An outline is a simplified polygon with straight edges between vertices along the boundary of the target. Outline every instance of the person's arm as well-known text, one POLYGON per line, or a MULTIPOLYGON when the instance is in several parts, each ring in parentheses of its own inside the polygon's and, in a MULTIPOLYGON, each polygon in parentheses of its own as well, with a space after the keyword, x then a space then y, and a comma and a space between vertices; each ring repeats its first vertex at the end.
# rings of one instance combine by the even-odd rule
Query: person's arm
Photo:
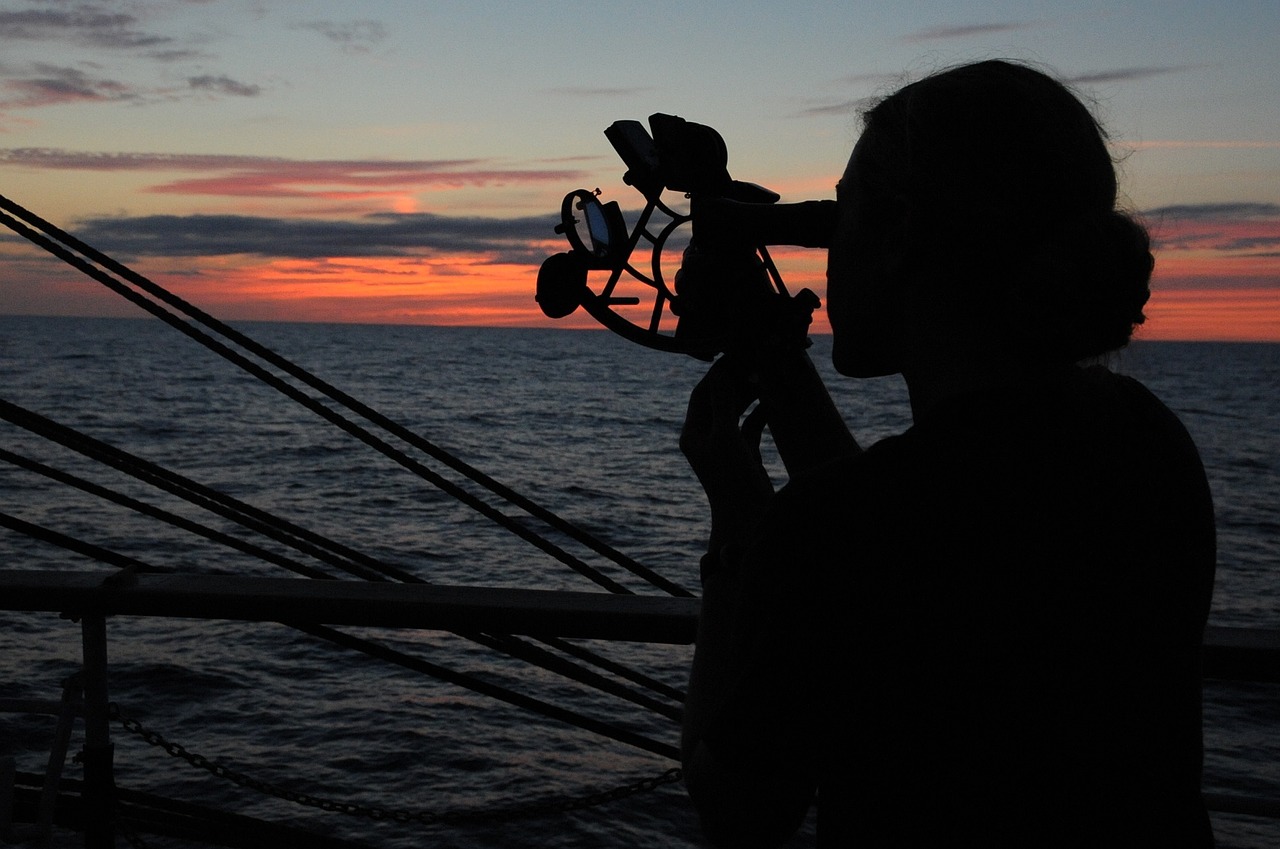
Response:
POLYGON ((752 649, 750 636, 744 631, 742 576, 731 571, 718 573, 710 571, 705 581, 695 654, 685 705, 681 747, 685 787, 699 814, 704 834, 713 845, 741 849, 778 846, 786 842, 800 826, 814 798, 816 782, 803 739, 812 729, 808 712, 796 703, 797 693, 784 680, 746 681, 759 676, 759 667, 747 672, 746 661, 762 659, 752 649))
POLYGON ((711 552, 716 552, 727 543, 745 538, 756 526, 774 490, 759 457, 759 440, 762 427, 767 426, 790 477, 839 457, 858 453, 861 449, 844 422, 807 353, 792 350, 747 366, 728 354, 715 363, 691 395, 679 445, 706 492, 712 515, 711 552), (757 399, 761 407, 751 415, 755 425, 740 425, 743 415, 757 399))
POLYGON ((861 450, 831 398, 826 387, 807 353, 803 351, 789 351, 765 359, 753 369, 753 378, 757 383, 765 418, 771 435, 789 475, 793 478, 807 470, 839 457, 857 453, 861 450))
POLYGON ((692 391, 680 439, 680 448, 706 493, 711 514, 710 552, 718 552, 727 544, 745 539, 760 520, 773 493, 773 486, 759 456, 758 433, 744 433, 740 426, 742 417, 758 397, 758 386, 728 358, 721 357, 692 391))
MULTIPOLYGON (((812 801, 815 785, 806 739, 810 715, 797 703, 797 690, 784 680, 756 680, 743 691, 746 680, 780 664, 761 663, 759 626, 749 598, 748 574, 764 565, 751 562, 751 548, 765 518, 774 491, 754 445, 756 434, 743 434, 738 422, 759 393, 782 385, 781 369, 764 378, 747 376, 731 362, 716 363, 692 394, 680 445, 707 493, 713 517, 709 553, 704 560, 704 587, 698 637, 684 716, 682 751, 686 785, 702 819, 705 834, 718 846, 778 846, 795 832, 812 801)), ((793 407, 783 437, 803 440, 805 421, 827 430, 808 446, 798 443, 789 463, 814 462, 831 450, 856 450, 848 431, 823 415, 837 416, 823 387, 819 397, 793 407)), ((802 397, 806 379, 803 375, 786 389, 795 397, 802 397)))

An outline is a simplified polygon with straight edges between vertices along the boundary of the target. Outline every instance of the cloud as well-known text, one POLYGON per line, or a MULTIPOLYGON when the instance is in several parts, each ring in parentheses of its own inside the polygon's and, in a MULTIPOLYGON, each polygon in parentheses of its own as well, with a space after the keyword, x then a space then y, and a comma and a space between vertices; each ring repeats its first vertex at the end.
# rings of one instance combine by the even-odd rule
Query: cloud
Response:
POLYGON ((822 103, 817 103, 811 106, 803 108, 793 113, 797 117, 823 117, 834 116, 844 118, 860 115, 870 104, 874 102, 874 98, 861 98, 852 100, 843 100, 838 102, 822 103))
POLYGON ((1280 204, 1261 202, 1231 202, 1169 205, 1144 211, 1141 217, 1149 223, 1157 248, 1168 251, 1208 251, 1220 254, 1249 257, 1275 257, 1280 251, 1280 204))
POLYGON ((1229 203, 1210 203, 1169 205, 1143 211, 1143 216, 1167 220, 1198 221, 1215 221, 1266 218, 1280 219, 1280 204, 1257 202, 1233 202, 1229 203))
MULTIPOLYGON (((84 53, 83 47, 114 50, 113 63, 125 52, 124 61, 138 59, 167 64, 212 58, 207 54, 168 36, 147 30, 145 18, 112 7, 145 7, 141 3, 117 4, 62 1, 14 11, 0 11, 0 45, 5 45, 10 62, 0 69, 0 109, 32 108, 76 101, 128 100, 138 103, 169 101, 192 93, 249 96, 259 93, 259 87, 224 76, 192 76, 185 91, 166 85, 127 83, 100 77, 102 66, 92 62, 78 62, 72 67, 57 67, 38 58, 84 53), (24 41, 30 45, 26 52, 37 51, 37 61, 20 65, 13 55, 25 52, 16 48, 24 41)), ((162 4, 144 4, 150 14, 163 12, 162 4)), ((181 0, 192 3, 204 0, 181 0)))
POLYGON ((386 27, 380 22, 366 19, 342 22, 324 21, 311 21, 298 24, 297 28, 317 33, 339 46, 345 51, 355 53, 366 53, 374 46, 386 39, 387 33, 386 27))
POLYGON ((267 166, 279 160, 263 157, 223 155, 145 153, 110 153, 91 151, 73 151, 51 148, 0 148, 0 165, 62 170, 122 171, 139 170, 196 170, 235 167, 250 164, 267 166))
POLYGON ((44 106, 79 101, 133 100, 138 98, 138 92, 132 87, 116 80, 94 77, 79 69, 42 64, 33 66, 33 76, 4 80, 0 87, 8 96, 0 96, 0 106, 7 108, 44 106))
POLYGON ((179 48, 172 48, 161 50, 149 51, 145 54, 147 58, 160 62, 181 62, 213 58, 208 54, 195 49, 179 48))
POLYGON ((1094 84, 1132 81, 1203 68, 1205 65, 1171 65, 1169 66, 1140 66, 1080 74, 1064 78, 1064 82, 1071 85, 1090 85, 1094 84))
POLYGON ((1218 150, 1280 150, 1280 141, 1246 140, 1227 140, 1161 140, 1127 141, 1125 147, 1135 150, 1197 150, 1201 149, 1218 150))
POLYGON ((859 116, 892 90, 906 83, 906 79, 901 74, 892 74, 863 72, 845 74, 826 83, 824 87, 835 94, 807 96, 800 99, 809 105, 801 106, 790 113, 793 118, 814 118, 837 117, 844 119, 859 116), (849 97, 850 92, 872 92, 860 97, 849 97))
POLYGON ((130 14, 107 11, 93 4, 71 4, 64 8, 50 9, 32 9, 0 12, 0 40, 57 41, 67 40, 84 45, 98 47, 132 49, 143 47, 157 47, 171 43, 169 38, 148 33, 138 27, 138 19, 130 14))
MULTIPOLYGON (((1204 68, 1207 65, 1169 65, 1165 66, 1141 66, 1084 73, 1062 78, 1067 85, 1092 85, 1132 81, 1204 68)), ((908 41, 954 38, 1000 31, 1029 28, 1036 25, 1031 23, 981 24, 940 27, 923 30, 907 37, 908 41)), ((845 99, 814 103, 795 112, 795 117, 817 117, 857 115, 876 102, 877 96, 855 99, 845 99)), ((869 83, 873 84, 884 93, 888 93, 890 84, 896 87, 904 84, 909 80, 895 75, 865 74, 847 75, 836 83, 843 87, 862 87, 869 83)), ((1188 145, 1193 143, 1163 142, 1164 146, 1188 145)), ((1259 147, 1259 143, 1230 143, 1251 145, 1259 147)))
POLYGON ((249 97, 256 96, 261 93, 261 86, 248 84, 237 81, 225 76, 203 75, 189 78, 188 83, 192 89, 236 96, 249 97))
POLYGON ((295 160, 265 157, 187 154, 105 153, 33 148, 0 149, 0 166, 66 170, 188 172, 200 175, 151 185, 148 192, 230 197, 327 198, 347 199, 401 194, 417 189, 575 181, 583 175, 578 171, 564 168, 505 168, 487 160, 295 160))
POLYGON ((75 236, 108 252, 158 257, 187 257, 248 254, 268 257, 306 259, 330 257, 390 257, 464 253, 482 256, 494 263, 539 264, 549 252, 536 246, 553 238, 558 216, 546 215, 506 219, 483 217, 455 217, 424 213, 375 213, 354 221, 324 221, 232 215, 151 216, 94 218, 78 223, 75 236))
POLYGON ((947 40, 1030 29, 1037 24, 1030 22, 989 22, 939 26, 922 29, 904 36, 902 40, 907 43, 916 43, 930 41, 947 40))
MULTIPOLYGON (((183 96, 183 91, 171 87, 150 89, 113 79, 94 75, 79 68, 35 63, 26 75, 15 75, 7 79, 0 79, 0 109, 36 108, 78 101, 126 101, 141 103, 169 100, 183 96)), ((188 78, 186 91, 206 95, 222 95, 242 97, 258 96, 262 90, 260 86, 239 81, 224 75, 202 75, 188 78)))
POLYGON ((874 73, 865 72, 845 74, 833 82, 841 87, 873 85, 878 86, 900 79, 900 75, 896 74, 891 75, 882 73, 874 73))

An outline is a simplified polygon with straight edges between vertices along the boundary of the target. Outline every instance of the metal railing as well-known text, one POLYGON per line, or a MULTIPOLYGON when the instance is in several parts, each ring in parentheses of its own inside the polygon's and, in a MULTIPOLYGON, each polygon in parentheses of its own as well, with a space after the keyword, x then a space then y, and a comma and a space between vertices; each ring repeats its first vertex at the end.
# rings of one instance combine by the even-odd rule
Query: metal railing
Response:
MULTIPOLYGON (((114 846, 111 720, 107 684, 107 616, 122 615, 281 622, 295 626, 346 625, 450 631, 465 629, 539 637, 565 637, 676 644, 694 642, 699 603, 698 599, 602 593, 206 575, 136 574, 125 570, 104 580, 100 572, 0 571, 0 608, 18 611, 46 611, 80 620, 83 645, 82 687, 85 730, 83 805, 87 848, 114 846)), ((1207 679, 1280 683, 1280 630, 1209 626, 1204 633, 1203 672, 1207 679)), ((1280 802, 1205 794, 1210 809, 1280 818, 1280 802)))

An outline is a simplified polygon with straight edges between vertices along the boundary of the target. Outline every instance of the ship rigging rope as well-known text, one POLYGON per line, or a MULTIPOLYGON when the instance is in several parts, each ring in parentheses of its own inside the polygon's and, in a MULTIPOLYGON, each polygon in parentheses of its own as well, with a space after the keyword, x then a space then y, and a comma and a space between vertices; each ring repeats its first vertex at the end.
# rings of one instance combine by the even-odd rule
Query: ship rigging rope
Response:
POLYGON ((0 221, 18 234, 131 301, 368 444, 508 530, 525 539, 613 592, 630 592, 531 531, 410 458, 231 349, 177 317, 166 308, 142 296, 110 275, 108 271, 316 390, 353 413, 457 471, 469 479, 669 594, 690 598, 690 592, 630 558, 590 534, 502 484, 422 437, 208 314, 0 194, 0 207, 17 218, 0 213, 0 221))
MULTIPOLYGON (((513 690, 464 672, 457 671, 391 647, 326 626, 288 621, 279 623, 327 642, 415 671, 529 711, 655 754, 678 760, 678 750, 673 746, 650 739, 644 735, 513 690)), ((159 573, 167 570, 0 512, 0 527, 6 527, 36 539, 54 544, 108 564, 144 573, 159 573)))
MULTIPOLYGON (((0 206, 40 228, 43 234, 0 212, 0 219, 10 229, 160 319, 494 521, 609 590, 626 594, 630 591, 339 414, 129 287, 89 261, 101 264, 158 299, 174 305, 199 322, 326 395, 344 407, 439 460, 503 498, 670 594, 689 597, 691 593, 649 570, 413 433, 90 247, 0 195, 0 206)), ((67 445, 84 454, 86 444, 113 457, 119 469, 348 572, 370 580, 396 579, 417 582, 421 579, 160 468, 66 428, 71 438, 67 445)), ((670 718, 678 718, 679 709, 655 701, 516 638, 503 635, 463 635, 487 645, 650 708, 670 718)), ((679 690, 564 640, 542 640, 546 644, 678 701, 684 698, 679 690)), ((4 525, 114 565, 136 565, 136 560, 7 516, 4 525)), ((62 426, 2 401, 7 416, 41 421, 40 430, 59 430, 62 426)), ((332 576, 273 554, 264 559, 313 578, 332 576)), ((241 540, 234 547, 262 551, 241 540)), ((205 537, 218 534, 205 528, 205 537)))
POLYGON ((403 580, 415 580, 415 576, 302 527, 88 435, 61 424, 4 399, 0 399, 0 418, 158 488, 251 530, 267 536, 350 574, 370 580, 380 580, 391 577, 403 580))
POLYGON ((612 592, 630 594, 630 590, 469 492, 435 472, 249 359, 173 314, 162 306, 146 298, 80 257, 8 216, 0 213, 0 220, 13 230, 78 270, 101 283, 287 396, 416 474, 450 496, 480 513, 505 529, 531 543, 580 574, 612 592))
POLYGON ((283 567, 297 574, 312 578, 323 579, 331 577, 325 572, 234 536, 216 530, 181 516, 122 494, 74 475, 4 449, 0 448, 0 458, 12 464, 44 476, 61 484, 79 489, 97 498, 116 504, 214 542, 250 555, 259 560, 283 567))
POLYGON ((30 522, 18 518, 5 513, 0 513, 0 527, 4 527, 34 539, 55 545, 82 555, 122 569, 132 569, 136 571, 156 571, 154 567, 149 567, 133 558, 30 522))
MULTIPOLYGON (((210 488, 0 398, 0 418, 167 491, 179 497, 348 572, 373 580, 385 580, 384 575, 392 575, 407 583, 428 583, 418 578, 210 488), (353 555, 376 572, 324 550, 326 546, 353 555)), ((273 553, 48 466, 0 448, 1 459, 205 537, 239 549, 307 577, 330 580, 332 575, 273 553)), ((637 704, 678 721, 681 711, 513 636, 466 632, 458 635, 637 704)), ((643 674, 563 640, 542 641, 674 700, 683 700, 683 693, 643 674)), ((10 528, 120 567, 137 565, 137 561, 25 522, 23 528, 2 520, 10 528)))
MULTIPOLYGON (((159 299, 174 305, 193 318, 330 397, 338 403, 442 461, 494 492, 672 595, 688 597, 690 592, 639 564, 590 535, 479 472, 426 440, 278 355, 1 195, 0 207, 42 229, 39 233, 11 216, 0 213, 0 221, 20 235, 185 334, 455 498, 611 592, 630 594, 629 590, 540 535, 415 460, 252 361, 132 289, 89 261, 103 265, 159 299)), ((680 691, 564 640, 543 639, 549 645, 677 700, 684 698, 680 691)), ((342 555, 405 581, 418 579, 364 557, 358 552, 343 547, 342 555)), ((203 498, 221 495, 184 479, 181 485, 202 492, 196 502, 205 505, 203 498)), ((352 566, 337 564, 342 568, 367 579, 376 579, 352 566)), ((315 538, 301 528, 289 525, 289 532, 315 538)), ((284 522, 258 513, 253 521, 284 522)), ((308 542, 306 551, 333 564, 331 557, 315 553, 308 542)), ((155 471, 151 464, 146 464, 148 477, 155 471)))

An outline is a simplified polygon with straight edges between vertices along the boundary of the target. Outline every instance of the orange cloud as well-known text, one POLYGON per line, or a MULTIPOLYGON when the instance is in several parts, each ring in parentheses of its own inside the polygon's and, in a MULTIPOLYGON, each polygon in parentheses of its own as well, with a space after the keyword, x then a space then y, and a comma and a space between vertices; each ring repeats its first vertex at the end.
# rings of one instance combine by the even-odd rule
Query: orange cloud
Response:
POLYGON ((252 197, 344 199, 396 196, 415 189, 456 188, 464 186, 498 186, 531 182, 568 181, 572 175, 562 170, 519 169, 505 170, 473 163, 286 162, 233 170, 217 176, 177 180, 149 187, 146 191, 165 194, 252 197))
POLYGON ((1280 254, 1280 205, 1267 203, 1238 202, 1233 203, 1179 205, 1150 210, 1143 215, 1152 234, 1158 258, 1196 255, 1229 258, 1249 257, 1275 260, 1280 254))
POLYGON ((1149 320, 1140 332, 1143 338, 1280 341, 1280 206, 1258 202, 1167 207, 1147 213, 1156 245, 1157 264, 1153 277, 1153 296, 1146 310, 1149 320))
POLYGON ((430 258, 349 258, 250 260, 243 257, 223 257, 201 261, 199 275, 157 275, 155 279, 182 297, 216 315, 229 318, 366 323, 503 326, 549 326, 534 302, 535 269, 529 266, 493 264, 471 257, 430 258))
MULTIPOLYGON (((542 314, 534 299, 539 259, 565 246, 528 242, 525 252, 459 248, 458 244, 417 252, 380 250, 363 257, 340 249, 349 243, 328 232, 327 244, 336 256, 300 250, 284 256, 247 252, 150 254, 142 245, 134 268, 211 313, 229 319, 577 328, 598 327, 583 310, 555 322, 542 314)), ((1147 322, 1138 332, 1141 339, 1280 341, 1280 254, 1250 249, 1271 238, 1271 231, 1248 225, 1229 230, 1183 232, 1177 241, 1166 233, 1159 257, 1147 322)), ((136 315, 136 308, 29 247, 1 241, 0 312, 91 315, 136 315)), ((825 298, 825 252, 779 247, 772 252, 791 292, 808 287, 825 298)), ((639 307, 618 310, 637 324, 646 325, 652 306, 651 290, 633 285, 625 294, 640 294, 646 299, 639 307)), ((812 333, 829 333, 824 310, 815 313, 812 333)), ((604 281, 604 272, 593 272, 590 283, 597 292, 604 281)), ((529 233, 512 233, 516 242, 529 239, 529 233)))
POLYGON ((1280 342, 1280 290, 1269 288, 1211 289, 1172 290, 1157 293, 1145 309, 1148 319, 1138 332, 1138 338, 1151 340, 1242 341, 1280 342))
POLYGON ((1280 255, 1229 255, 1207 251, 1157 252, 1157 263, 1153 276, 1154 286, 1159 289, 1192 288, 1233 288, 1241 286, 1280 286, 1280 255))
POLYGON ((1159 252, 1152 284, 1153 296, 1145 310, 1149 320, 1140 331, 1142 338, 1192 340, 1262 341, 1280 342, 1280 253, 1228 251, 1200 248, 1159 252))

